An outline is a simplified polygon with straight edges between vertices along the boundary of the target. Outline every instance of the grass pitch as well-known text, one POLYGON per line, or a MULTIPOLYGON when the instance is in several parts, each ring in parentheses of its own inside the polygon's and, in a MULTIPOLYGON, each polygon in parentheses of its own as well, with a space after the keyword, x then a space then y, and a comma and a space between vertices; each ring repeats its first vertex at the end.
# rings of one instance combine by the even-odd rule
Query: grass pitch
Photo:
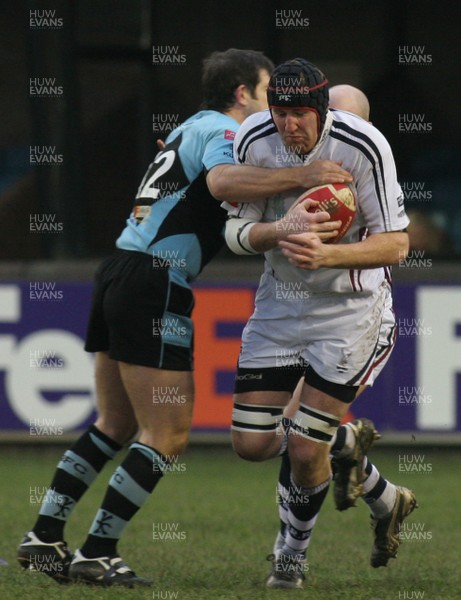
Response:
MULTIPOLYGON (((318 521, 309 552, 309 577, 305 590, 292 592, 266 590, 263 584, 270 564, 264 558, 270 553, 278 525, 276 497, 277 460, 257 464, 247 463, 232 454, 229 449, 210 447, 198 449, 191 448, 159 485, 152 497, 130 524, 119 547, 122 557, 138 574, 154 578, 154 587, 129 590, 121 588, 96 588, 78 584, 59 586, 45 575, 24 572, 15 561, 15 550, 23 534, 32 526, 39 506, 37 502, 49 483, 62 449, 2 448, 0 456, 0 478, 2 490, 0 500, 0 555, 9 565, 0 566, 0 600, 124 599, 233 600, 274 599, 290 595, 318 600, 398 600, 402 599, 447 600, 461 599, 461 571, 460 566, 461 519, 459 510, 461 450, 412 449, 372 450, 371 457, 383 474, 394 482, 415 489, 420 507, 408 519, 398 559, 392 560, 387 568, 373 569, 368 565, 372 540, 367 507, 360 501, 358 508, 341 513, 335 510, 330 492, 318 521), (401 467, 420 463, 421 467, 401 467)), ((112 462, 103 472, 78 505, 68 524, 66 537, 71 549, 82 543, 114 467, 112 462)))

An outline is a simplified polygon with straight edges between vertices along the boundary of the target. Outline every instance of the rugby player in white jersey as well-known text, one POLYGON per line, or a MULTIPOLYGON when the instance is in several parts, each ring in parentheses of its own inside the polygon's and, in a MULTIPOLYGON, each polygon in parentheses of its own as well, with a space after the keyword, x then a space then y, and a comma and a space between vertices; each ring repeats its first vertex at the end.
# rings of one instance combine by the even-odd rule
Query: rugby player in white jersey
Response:
MULTIPOLYGON (((325 181, 351 181, 351 176, 334 161, 318 161, 312 165, 269 171, 234 165, 231 142, 241 122, 250 114, 266 107, 266 88, 272 63, 260 53, 250 50, 230 49, 214 53, 203 62, 204 109, 192 116, 170 134, 163 149, 154 158, 141 184, 125 227, 116 243, 117 249, 97 271, 94 297, 85 350, 96 353, 95 368, 97 419, 64 454, 59 462, 35 523, 20 543, 17 558, 25 569, 42 572, 59 582, 80 581, 97 585, 152 585, 152 580, 136 575, 119 556, 117 545, 128 524, 149 497, 170 466, 185 449, 191 424, 194 398, 193 367, 193 342, 191 313, 194 301, 190 284, 223 244, 222 232, 226 216, 214 197, 244 201, 248 196, 262 197, 274 189, 287 190, 298 186, 311 187, 325 181), (138 435, 123 461, 114 472, 82 546, 73 555, 64 540, 66 524, 75 507, 106 464, 138 430, 138 435), (172 404, 162 398, 169 388, 182 401, 172 404), (53 569, 41 568, 51 564, 53 569)), ((309 215, 312 222, 323 218, 318 215, 309 215)))
MULTIPOLYGON (((234 148, 238 163, 270 168, 296 166, 320 159, 335 160, 353 175, 358 201, 358 212, 348 233, 339 244, 325 244, 326 237, 310 231, 302 212, 306 207, 302 204, 289 211, 300 190, 275 195, 259 202, 231 208, 226 237, 231 247, 239 253, 265 253, 266 265, 257 293, 255 311, 244 330, 235 389, 235 405, 233 415, 233 442, 236 453, 248 460, 264 460, 283 452, 284 442, 287 446, 290 473, 281 482, 287 493, 287 521, 283 543, 277 548, 271 573, 267 581, 269 587, 303 587, 306 552, 314 525, 329 486, 331 475, 329 459, 330 445, 341 420, 360 389, 372 383, 388 359, 395 340, 395 322, 392 310, 389 267, 408 253, 408 237, 404 230, 408 222, 390 148, 382 134, 364 120, 342 111, 328 111, 328 81, 317 67, 300 58, 281 64, 273 73, 268 90, 269 110, 252 116, 243 123, 236 137, 234 148), (301 374, 304 378, 299 407, 292 421, 279 421, 301 374), (304 300, 296 302, 276 295, 280 285, 287 283, 305 292, 304 300), (280 436, 280 427, 285 427, 285 436, 280 436)), ((385 485, 387 492, 369 499, 376 533, 371 565, 383 567, 398 549, 398 524, 413 510, 416 500, 411 490, 385 485)))

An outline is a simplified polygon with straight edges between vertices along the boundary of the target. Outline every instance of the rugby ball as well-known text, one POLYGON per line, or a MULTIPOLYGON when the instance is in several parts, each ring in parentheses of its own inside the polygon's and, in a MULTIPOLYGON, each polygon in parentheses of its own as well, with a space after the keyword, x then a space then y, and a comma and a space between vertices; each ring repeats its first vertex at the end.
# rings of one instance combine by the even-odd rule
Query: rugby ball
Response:
POLYGON ((342 223, 336 236, 324 243, 336 243, 342 239, 349 229, 356 213, 356 198, 353 190, 347 183, 334 183, 328 184, 320 185, 310 189, 303 193, 297 200, 298 203, 308 198, 319 202, 319 205, 314 208, 310 208, 307 212, 312 212, 327 211, 331 216, 331 220, 338 220, 342 223))

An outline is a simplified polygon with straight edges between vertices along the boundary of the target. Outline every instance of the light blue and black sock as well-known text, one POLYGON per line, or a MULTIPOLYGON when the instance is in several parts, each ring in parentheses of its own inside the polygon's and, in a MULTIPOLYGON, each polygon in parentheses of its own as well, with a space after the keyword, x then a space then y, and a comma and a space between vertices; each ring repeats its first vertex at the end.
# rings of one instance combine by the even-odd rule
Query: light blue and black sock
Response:
POLYGON ((109 483, 102 505, 98 511, 89 531, 89 535, 81 549, 82 554, 87 558, 93 558, 101 556, 112 556, 116 554, 116 545, 129 521, 146 501, 163 475, 163 471, 167 468, 167 463, 164 457, 154 449, 141 443, 133 443, 125 459, 114 473, 109 483))
POLYGON ((54 477, 42 503, 37 521, 33 528, 33 532, 45 543, 51 543, 63 540, 64 527, 76 504, 95 479, 108 460, 113 458, 122 447, 92 425, 63 456, 58 464, 54 477))

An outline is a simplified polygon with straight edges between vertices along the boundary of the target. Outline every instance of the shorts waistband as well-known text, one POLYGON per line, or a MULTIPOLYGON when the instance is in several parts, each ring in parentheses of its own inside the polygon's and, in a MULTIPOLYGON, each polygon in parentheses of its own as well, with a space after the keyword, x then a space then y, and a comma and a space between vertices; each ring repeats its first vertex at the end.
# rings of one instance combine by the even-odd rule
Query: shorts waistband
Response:
POLYGON ((147 261, 152 262, 153 266, 158 267, 165 268, 169 268, 169 263, 167 259, 162 259, 153 255, 144 252, 132 250, 129 250, 117 248, 115 252, 117 256, 118 255, 123 255, 128 257, 132 257, 136 256, 142 259, 147 262, 147 261))

